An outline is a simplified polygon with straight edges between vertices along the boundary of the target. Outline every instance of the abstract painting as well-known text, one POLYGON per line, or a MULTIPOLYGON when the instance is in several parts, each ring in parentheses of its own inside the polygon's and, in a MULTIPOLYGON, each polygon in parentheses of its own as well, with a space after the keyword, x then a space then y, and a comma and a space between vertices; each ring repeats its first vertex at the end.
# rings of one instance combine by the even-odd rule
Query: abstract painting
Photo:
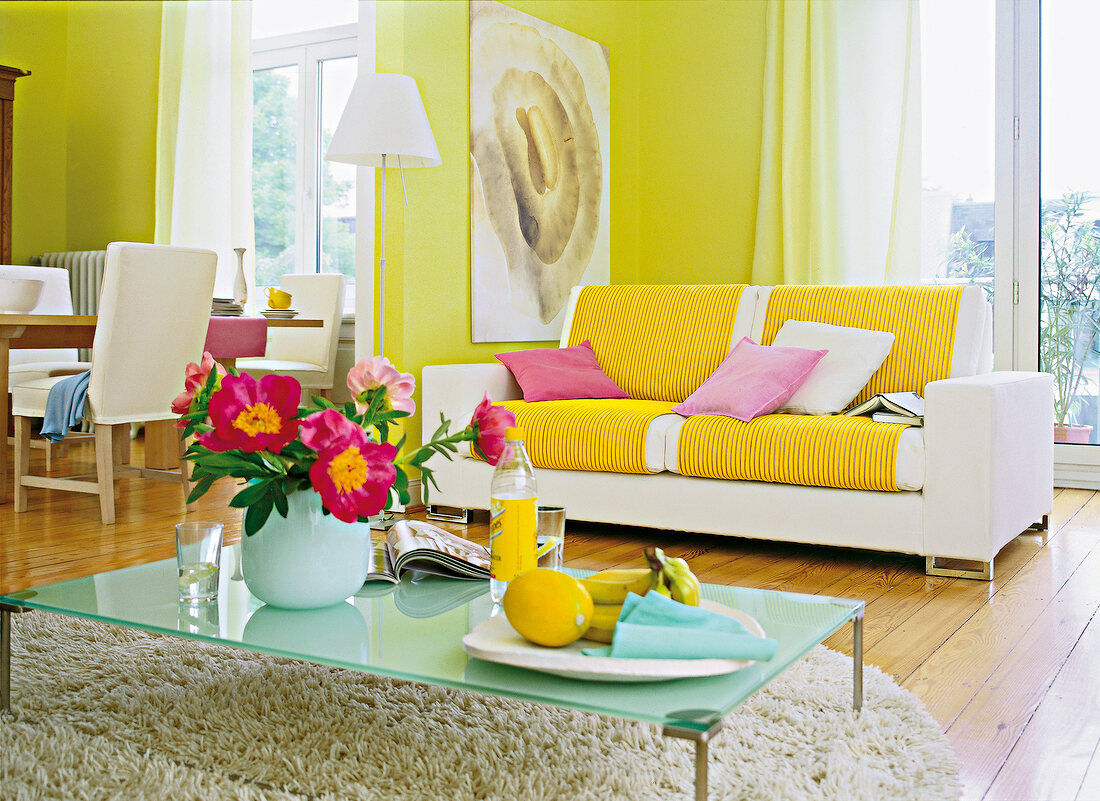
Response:
POLYGON ((490 0, 471 0, 471 56, 470 139, 471 168, 472 338, 474 342, 553 340, 559 338, 571 289, 576 285, 607 284, 610 278, 609 191, 610 56, 608 47, 490 0))

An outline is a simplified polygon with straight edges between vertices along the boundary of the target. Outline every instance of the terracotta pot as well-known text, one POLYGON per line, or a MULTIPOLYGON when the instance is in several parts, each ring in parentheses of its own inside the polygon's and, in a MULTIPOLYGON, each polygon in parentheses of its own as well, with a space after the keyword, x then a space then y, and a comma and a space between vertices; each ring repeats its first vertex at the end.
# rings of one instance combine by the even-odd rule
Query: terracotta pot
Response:
POLYGON ((1054 441, 1076 444, 1088 444, 1090 439, 1093 427, 1089 425, 1076 425, 1064 426, 1054 425, 1054 441))

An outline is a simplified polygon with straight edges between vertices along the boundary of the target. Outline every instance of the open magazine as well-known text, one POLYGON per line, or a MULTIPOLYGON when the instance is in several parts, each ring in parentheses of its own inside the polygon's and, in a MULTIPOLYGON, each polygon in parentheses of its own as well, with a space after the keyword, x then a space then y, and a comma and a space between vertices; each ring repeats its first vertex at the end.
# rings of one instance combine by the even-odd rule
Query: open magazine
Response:
POLYGON ((367 582, 378 580, 399 583, 402 572, 410 570, 454 578, 478 580, 490 578, 490 555, 486 548, 426 522, 411 520, 398 520, 388 531, 386 539, 375 542, 367 582))
POLYGON ((861 404, 844 413, 849 416, 872 414, 873 419, 877 422, 899 422, 919 425, 923 422, 924 410, 924 400, 921 395, 911 392, 890 392, 877 394, 861 404))

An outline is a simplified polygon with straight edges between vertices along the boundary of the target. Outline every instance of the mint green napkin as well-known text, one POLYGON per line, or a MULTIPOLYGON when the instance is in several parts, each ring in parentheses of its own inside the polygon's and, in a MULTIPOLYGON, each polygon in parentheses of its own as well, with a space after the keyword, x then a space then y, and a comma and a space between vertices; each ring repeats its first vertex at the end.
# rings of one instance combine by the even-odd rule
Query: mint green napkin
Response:
POLYGON ((766 661, 774 656, 777 646, 776 639, 755 637, 738 621, 728 616, 698 607, 687 606, 656 592, 649 592, 643 597, 630 592, 623 605, 610 646, 583 649, 584 655, 636 658, 692 659, 709 658, 766 661))

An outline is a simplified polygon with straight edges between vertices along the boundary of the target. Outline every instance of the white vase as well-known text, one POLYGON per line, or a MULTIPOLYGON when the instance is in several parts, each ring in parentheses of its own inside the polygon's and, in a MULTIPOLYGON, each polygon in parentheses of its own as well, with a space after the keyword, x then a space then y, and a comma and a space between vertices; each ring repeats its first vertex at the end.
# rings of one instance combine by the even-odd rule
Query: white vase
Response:
POLYGON ((322 515, 320 495, 310 490, 291 493, 288 497, 288 514, 285 519, 274 510, 260 530, 250 536, 242 535, 242 572, 246 586, 254 596, 273 606, 289 609, 320 608, 342 602, 361 588, 369 570, 371 551, 370 526, 364 523, 345 523, 330 515, 322 515))
POLYGON ((244 254, 247 248, 233 248, 237 258, 237 272, 235 277, 233 297, 234 301, 242 306, 247 303, 248 293, 247 280, 245 275, 244 266, 244 254))

